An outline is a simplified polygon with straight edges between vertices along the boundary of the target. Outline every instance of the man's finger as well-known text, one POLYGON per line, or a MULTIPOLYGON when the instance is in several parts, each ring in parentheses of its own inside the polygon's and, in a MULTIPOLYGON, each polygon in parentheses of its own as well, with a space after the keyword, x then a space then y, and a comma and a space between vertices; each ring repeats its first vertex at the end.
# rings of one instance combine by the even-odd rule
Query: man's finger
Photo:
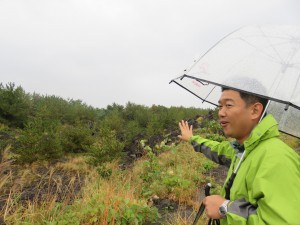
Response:
POLYGON ((181 131, 184 129, 182 124, 183 123, 179 122, 179 127, 181 131))
POLYGON ((179 122, 180 129, 183 130, 181 129, 186 129, 186 123, 182 120, 183 121, 179 122))

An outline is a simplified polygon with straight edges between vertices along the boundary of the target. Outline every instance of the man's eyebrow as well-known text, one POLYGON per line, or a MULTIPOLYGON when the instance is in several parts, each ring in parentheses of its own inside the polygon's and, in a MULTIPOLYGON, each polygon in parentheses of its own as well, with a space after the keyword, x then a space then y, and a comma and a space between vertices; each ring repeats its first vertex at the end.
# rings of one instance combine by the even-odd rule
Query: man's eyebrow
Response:
POLYGON ((220 104, 221 102, 228 101, 234 102, 234 100, 230 98, 224 98, 226 99, 221 99, 217 102, 220 104))

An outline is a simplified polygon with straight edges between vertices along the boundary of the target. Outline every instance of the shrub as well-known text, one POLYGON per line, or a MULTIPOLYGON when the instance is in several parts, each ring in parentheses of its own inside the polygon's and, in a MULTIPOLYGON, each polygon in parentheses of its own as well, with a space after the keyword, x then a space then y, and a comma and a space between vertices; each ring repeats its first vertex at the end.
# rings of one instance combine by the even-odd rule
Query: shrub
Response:
POLYGON ((62 128, 61 135, 62 146, 65 153, 66 152, 75 153, 88 152, 91 148, 95 141, 95 137, 94 139, 92 135, 92 130, 91 130, 86 126, 79 124, 78 124, 74 126, 67 125, 62 128))
MULTIPOLYGON (((57 221, 60 221, 59 224, 114 224, 118 225, 139 224, 148 224, 156 222, 160 216, 158 212, 157 208, 148 206, 143 204, 139 201, 135 201, 135 204, 131 199, 125 198, 121 198, 117 196, 110 196, 110 199, 105 202, 106 198, 101 195, 97 194, 93 194, 83 209, 81 205, 75 203, 75 205, 68 207, 64 207, 58 202, 52 210, 51 214, 55 216, 57 221)), ((58 224, 54 221, 50 219, 48 220, 44 220, 44 224, 58 224)))
POLYGON ((227 139, 223 136, 218 134, 212 134, 208 133, 203 136, 207 139, 209 139, 220 142, 224 141, 227 139))
POLYGON ((109 128, 103 127, 101 127, 97 135, 97 141, 92 145, 90 150, 89 151, 90 158, 88 162, 94 165, 97 165, 101 163, 113 160, 118 158, 122 155, 122 151, 124 147, 124 143, 123 143, 116 138, 116 136, 115 132, 110 130, 109 128))
POLYGON ((54 159, 59 158, 62 154, 62 148, 59 135, 59 128, 60 124, 56 121, 50 121, 44 120, 36 119, 31 121, 26 125, 25 129, 20 131, 20 135, 16 142, 14 146, 15 151, 18 155, 16 158, 19 163, 31 163, 37 160, 54 159))
POLYGON ((132 142, 133 138, 137 136, 138 134, 142 133, 143 129, 139 126, 138 122, 134 120, 131 120, 133 121, 129 121, 126 125, 126 128, 124 132, 125 138, 125 143, 128 144, 132 142))
POLYGON ((26 94, 22 87, 18 86, 16 88, 14 83, 9 83, 5 86, 0 83, 0 122, 2 122, 15 127, 19 127, 23 128, 28 119, 31 105, 30 104, 30 100, 29 95, 26 94))
POLYGON ((97 171, 100 176, 101 177, 105 179, 109 178, 112 174, 112 170, 111 168, 107 168, 105 165, 102 165, 98 166, 96 170, 97 170, 97 171))
POLYGON ((204 127, 206 127, 206 130, 207 132, 217 134, 221 132, 222 128, 220 124, 217 120, 206 120, 204 124, 204 127))
POLYGON ((104 126, 110 128, 112 130, 113 130, 118 133, 122 133, 123 129, 124 129, 125 123, 124 119, 122 117, 121 112, 115 109, 108 111, 103 121, 104 126))

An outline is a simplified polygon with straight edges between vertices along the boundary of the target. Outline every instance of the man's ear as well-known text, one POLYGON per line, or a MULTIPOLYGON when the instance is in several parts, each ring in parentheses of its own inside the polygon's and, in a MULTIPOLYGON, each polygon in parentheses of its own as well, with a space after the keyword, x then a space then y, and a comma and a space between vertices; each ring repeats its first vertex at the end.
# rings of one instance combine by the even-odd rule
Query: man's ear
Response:
POLYGON ((253 105, 252 106, 251 115, 252 119, 256 120, 257 119, 259 120, 263 112, 263 105, 261 103, 257 102, 253 105))

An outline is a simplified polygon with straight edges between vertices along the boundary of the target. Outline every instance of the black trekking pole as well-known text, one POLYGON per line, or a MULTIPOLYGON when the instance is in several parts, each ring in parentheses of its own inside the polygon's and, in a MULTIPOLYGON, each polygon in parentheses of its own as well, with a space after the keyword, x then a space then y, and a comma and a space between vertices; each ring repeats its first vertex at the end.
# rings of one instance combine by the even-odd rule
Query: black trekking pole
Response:
MULTIPOLYGON (((205 205, 202 203, 204 202, 202 202, 196 216, 194 221, 193 224, 194 225, 196 225, 200 217, 203 213, 205 209, 205 205)), ((211 183, 209 183, 205 186, 204 190, 206 198, 208 196, 210 196, 210 190, 212 186, 211 183)), ((219 219, 212 219, 210 218, 208 222, 208 225, 220 225, 220 223, 219 219)))
MULTIPOLYGON (((220 220, 216 219, 209 218, 207 225, 220 225, 220 220)), ((210 196, 210 188, 207 190, 204 189, 205 194, 206 198, 208 196, 210 196)))
MULTIPOLYGON (((195 219, 193 223, 193 225, 196 225, 199 219, 203 213, 205 209, 205 205, 202 203, 204 202, 202 202, 196 215, 195 219)), ((210 188, 212 187, 211 183, 207 183, 204 189, 205 195, 205 196, 209 196, 210 194, 210 188)))

